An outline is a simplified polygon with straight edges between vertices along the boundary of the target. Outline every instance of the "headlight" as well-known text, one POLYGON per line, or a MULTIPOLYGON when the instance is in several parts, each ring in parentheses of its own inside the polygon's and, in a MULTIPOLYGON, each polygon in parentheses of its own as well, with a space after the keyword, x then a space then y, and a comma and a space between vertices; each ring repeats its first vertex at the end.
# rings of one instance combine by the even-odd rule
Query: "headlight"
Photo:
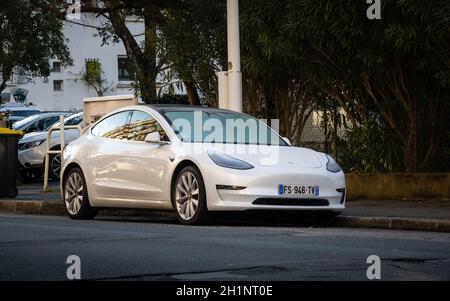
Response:
POLYGON ((328 161, 326 165, 326 169, 331 172, 336 173, 341 171, 342 170, 340 166, 338 164, 331 156, 327 155, 326 156, 328 161))
POLYGON ((208 151, 208 154, 211 159, 218 165, 222 167, 236 169, 242 170, 246 170, 254 168, 252 165, 244 161, 235 158, 225 154, 222 154, 211 151, 208 151))
POLYGON ((19 150, 24 150, 36 147, 40 145, 47 140, 45 139, 41 140, 38 140, 21 144, 19 144, 19 150))

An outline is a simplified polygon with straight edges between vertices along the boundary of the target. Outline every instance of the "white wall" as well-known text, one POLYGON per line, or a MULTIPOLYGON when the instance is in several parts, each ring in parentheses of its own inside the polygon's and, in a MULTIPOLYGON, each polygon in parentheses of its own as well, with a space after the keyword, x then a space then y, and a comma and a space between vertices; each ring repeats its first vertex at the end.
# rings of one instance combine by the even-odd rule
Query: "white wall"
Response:
MULTIPOLYGON (((115 89, 104 94, 106 95, 132 94, 133 90, 129 86, 124 88, 117 88, 118 80, 118 72, 117 59, 118 55, 126 55, 126 52, 121 42, 116 44, 111 43, 108 45, 101 46, 102 41, 100 37, 94 36, 97 32, 96 28, 91 28, 66 22, 64 29, 64 34, 69 41, 68 44, 73 61, 73 65, 62 69, 60 73, 52 72, 46 83, 43 78, 34 78, 31 83, 11 85, 3 92, 8 92, 12 88, 19 87, 29 90, 27 101, 35 104, 37 109, 44 110, 80 110, 82 107, 82 101, 83 97, 97 96, 95 90, 86 86, 84 82, 80 80, 81 74, 85 67, 85 59, 99 59, 104 72, 104 77, 109 85, 112 85, 115 89), (63 91, 59 92, 53 91, 53 80, 63 80, 63 91)), ((131 32, 136 35, 136 40, 141 42, 145 36, 139 34, 143 33, 144 29, 144 22, 129 22, 128 26, 131 32)), ((81 20, 72 20, 75 22, 98 26, 102 20, 101 18, 96 18, 91 14, 83 14, 81 20)), ((118 86, 124 86, 123 83, 118 86)), ((14 101, 12 97, 10 101, 14 101)))

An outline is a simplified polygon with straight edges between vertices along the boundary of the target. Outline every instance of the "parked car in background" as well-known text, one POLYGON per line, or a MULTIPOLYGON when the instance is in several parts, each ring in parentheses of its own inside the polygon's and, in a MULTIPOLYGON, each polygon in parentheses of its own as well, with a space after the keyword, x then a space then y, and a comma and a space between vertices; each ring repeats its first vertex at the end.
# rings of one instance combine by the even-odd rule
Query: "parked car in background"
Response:
POLYGON ((33 115, 19 121, 13 124, 13 129, 24 132, 25 134, 35 132, 42 132, 59 121, 59 116, 62 115, 66 117, 71 115, 71 113, 63 112, 50 112, 48 113, 44 113, 33 115))
MULTIPOLYGON (((18 152, 19 166, 22 180, 27 181, 33 181, 39 179, 42 175, 44 171, 44 164, 46 152, 46 142, 48 134, 48 130, 53 127, 59 127, 59 121, 47 128, 43 131, 26 134, 19 141, 19 148, 18 152)), ((55 179, 59 178, 61 159, 59 154, 50 156, 49 175, 51 178, 55 179)), ((64 122, 64 126, 78 125, 82 126, 83 117, 83 113, 76 113, 66 118, 64 122)), ((54 131, 49 142, 50 149, 55 150, 60 149, 60 131, 54 131)), ((79 129, 66 129, 64 133, 66 144, 74 140, 79 137, 80 133, 79 129)))
POLYGON ((0 113, 5 113, 9 115, 9 120, 11 120, 13 124, 18 121, 26 118, 27 117, 42 113, 39 110, 24 106, 2 106, 4 107, 0 108, 0 113))

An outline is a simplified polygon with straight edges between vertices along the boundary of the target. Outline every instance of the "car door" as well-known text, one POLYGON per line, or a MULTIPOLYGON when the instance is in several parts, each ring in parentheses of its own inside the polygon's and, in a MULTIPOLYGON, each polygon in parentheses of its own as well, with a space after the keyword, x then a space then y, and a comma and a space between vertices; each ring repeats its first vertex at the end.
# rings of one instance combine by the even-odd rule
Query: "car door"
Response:
POLYGON ((94 126, 91 132, 93 136, 93 143, 89 145, 85 148, 85 153, 87 165, 85 168, 90 169, 86 172, 90 174, 91 184, 93 187, 93 195, 97 201, 113 200, 114 199, 120 200, 128 197, 128 189, 123 180, 123 174, 118 170, 123 170, 125 166, 121 166, 123 160, 121 158, 126 151, 122 148, 127 146, 121 140, 123 139, 129 119, 131 115, 131 111, 123 111, 107 117, 94 126))
POLYGON ((147 112, 139 110, 132 110, 131 117, 127 129, 126 139, 122 139, 123 146, 119 148, 118 161, 118 170, 127 190, 127 195, 137 200, 146 201, 156 201, 154 202, 167 201, 170 199, 170 179, 169 172, 173 158, 169 145, 150 143, 145 142, 145 138, 149 133, 158 132, 162 141, 168 141, 167 136, 162 127, 154 117, 147 112))
POLYGON ((92 129, 92 133, 95 137, 95 148, 89 151, 92 179, 92 183, 95 187, 96 197, 99 201, 127 202, 134 201, 160 201, 168 199, 167 185, 171 186, 167 171, 170 166, 170 155, 168 146, 147 143, 144 141, 147 134, 155 130, 161 131, 162 138, 166 139, 162 128, 150 114, 138 110, 121 112, 110 116, 99 123, 92 129))

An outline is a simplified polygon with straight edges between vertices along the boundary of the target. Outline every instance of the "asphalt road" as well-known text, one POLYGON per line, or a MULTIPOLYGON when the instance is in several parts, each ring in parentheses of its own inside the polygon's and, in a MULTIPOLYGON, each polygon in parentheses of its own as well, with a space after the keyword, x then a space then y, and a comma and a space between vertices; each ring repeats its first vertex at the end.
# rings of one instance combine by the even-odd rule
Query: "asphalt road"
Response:
POLYGON ((244 223, 220 223, 216 225, 188 227, 182 226, 171 220, 118 218, 114 219, 104 217, 91 221, 74 221, 64 217, 0 214, 0 280, 65 280, 67 267, 66 260, 69 255, 78 255, 81 260, 81 279, 128 280, 367 280, 366 273, 368 266, 366 260, 369 255, 378 255, 381 259, 381 276, 383 280, 450 280, 450 233, 438 233, 354 229, 342 228, 317 228, 283 225, 255 225, 244 223))

